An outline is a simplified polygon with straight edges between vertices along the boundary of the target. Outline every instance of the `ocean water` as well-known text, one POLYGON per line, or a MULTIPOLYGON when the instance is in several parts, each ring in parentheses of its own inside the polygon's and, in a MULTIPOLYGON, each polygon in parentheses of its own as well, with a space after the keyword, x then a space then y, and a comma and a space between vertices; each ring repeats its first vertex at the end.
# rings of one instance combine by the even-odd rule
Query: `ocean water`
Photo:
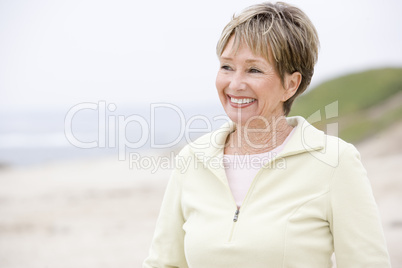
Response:
POLYGON ((128 107, 120 107, 100 101, 101 102, 75 105, 66 109, 14 111, 0 110, 0 166, 28 166, 50 162, 110 155, 116 155, 116 158, 133 151, 146 152, 152 151, 156 153, 163 151, 176 150, 185 144, 218 127, 228 120, 220 106, 204 104, 200 105, 183 105, 163 103, 149 104, 138 104, 128 107))

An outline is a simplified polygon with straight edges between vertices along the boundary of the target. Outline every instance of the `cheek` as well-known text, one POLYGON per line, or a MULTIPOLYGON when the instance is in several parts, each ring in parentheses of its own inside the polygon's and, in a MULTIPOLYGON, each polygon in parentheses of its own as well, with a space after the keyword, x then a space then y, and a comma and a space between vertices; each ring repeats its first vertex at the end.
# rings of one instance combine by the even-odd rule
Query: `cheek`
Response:
POLYGON ((225 86, 225 80, 223 76, 218 72, 215 83, 216 88, 219 94, 223 94, 223 93, 225 86))

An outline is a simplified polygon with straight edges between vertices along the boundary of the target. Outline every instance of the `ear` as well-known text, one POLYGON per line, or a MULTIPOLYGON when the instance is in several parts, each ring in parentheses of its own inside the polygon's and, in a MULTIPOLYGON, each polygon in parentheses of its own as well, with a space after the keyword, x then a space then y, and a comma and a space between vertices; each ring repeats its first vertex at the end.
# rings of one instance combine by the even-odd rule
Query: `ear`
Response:
POLYGON ((285 74, 285 79, 284 84, 285 88, 285 92, 282 98, 283 103, 284 102, 291 98, 297 91, 297 89, 298 89, 302 79, 302 75, 298 72, 295 72, 291 74, 285 74))

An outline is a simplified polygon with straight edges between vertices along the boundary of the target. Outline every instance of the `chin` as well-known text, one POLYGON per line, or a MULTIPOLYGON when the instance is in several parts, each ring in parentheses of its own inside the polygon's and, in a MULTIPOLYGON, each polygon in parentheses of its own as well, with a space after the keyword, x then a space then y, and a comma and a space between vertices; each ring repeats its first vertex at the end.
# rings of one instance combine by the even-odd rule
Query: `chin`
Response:
POLYGON ((260 116, 259 115, 246 111, 239 109, 239 110, 231 108, 227 109, 225 109, 226 114, 227 114, 231 121, 232 121, 237 124, 244 125, 248 124, 250 121, 252 119, 258 116, 260 116))

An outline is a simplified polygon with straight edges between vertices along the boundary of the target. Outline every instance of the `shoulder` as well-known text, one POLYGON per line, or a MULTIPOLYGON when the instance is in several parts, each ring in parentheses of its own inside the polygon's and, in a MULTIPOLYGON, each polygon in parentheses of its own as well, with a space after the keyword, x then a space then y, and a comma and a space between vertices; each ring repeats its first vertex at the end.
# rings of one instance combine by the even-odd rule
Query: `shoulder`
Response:
POLYGON ((288 143, 287 147, 285 150, 287 154, 301 153, 305 156, 309 155, 325 164, 335 167, 339 165, 341 158, 348 155, 359 155, 357 149, 351 144, 334 135, 329 135, 311 125, 307 120, 299 116, 287 118, 289 124, 295 127, 295 131, 288 143))
POLYGON ((358 151, 354 145, 348 142, 347 142, 340 138, 336 136, 324 134, 324 141, 325 143, 324 150, 328 151, 333 154, 338 154, 340 157, 346 155, 355 154, 359 154, 358 151))
POLYGON ((345 141, 338 137, 330 135, 325 135, 325 144, 324 151, 327 152, 328 156, 331 157, 336 158, 336 163, 337 163, 336 167, 349 161, 353 160, 353 162, 357 162, 356 161, 360 162, 360 154, 354 145, 345 141))
POLYGON ((323 153, 326 164, 331 166, 330 186, 332 194, 336 193, 341 194, 350 191, 354 192, 358 189, 364 187, 366 192, 371 192, 366 170, 363 165, 359 152, 354 145, 334 136, 329 135, 325 135, 326 141, 323 153))

